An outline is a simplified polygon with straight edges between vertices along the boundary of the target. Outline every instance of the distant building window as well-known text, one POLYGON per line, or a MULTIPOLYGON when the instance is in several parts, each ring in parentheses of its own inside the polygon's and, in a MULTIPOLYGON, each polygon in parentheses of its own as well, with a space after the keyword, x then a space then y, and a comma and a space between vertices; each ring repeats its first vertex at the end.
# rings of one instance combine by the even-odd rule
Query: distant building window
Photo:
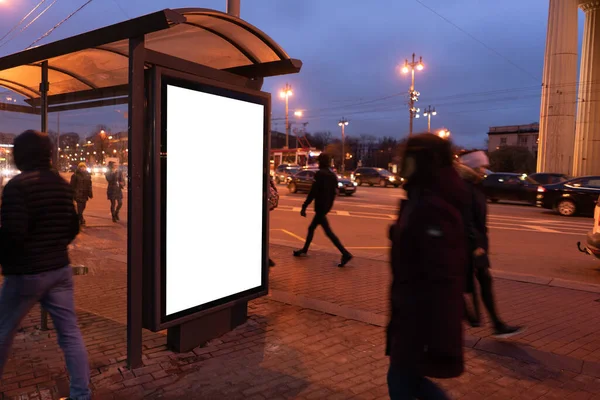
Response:
POLYGON ((502 137, 501 139, 500 137, 500 144, 502 145, 506 145, 507 143, 507 139, 506 137, 502 137))
POLYGON ((519 136, 519 144, 522 145, 526 146, 528 143, 528 137, 526 136, 519 136))

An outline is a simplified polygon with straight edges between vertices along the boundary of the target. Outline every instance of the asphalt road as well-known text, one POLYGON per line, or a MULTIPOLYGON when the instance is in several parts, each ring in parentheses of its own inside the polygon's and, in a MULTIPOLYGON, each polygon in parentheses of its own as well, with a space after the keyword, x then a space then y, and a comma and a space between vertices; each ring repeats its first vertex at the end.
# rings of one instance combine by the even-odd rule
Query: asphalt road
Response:
MULTIPOLYGON (((585 234, 592 229, 593 219, 588 217, 562 217, 545 210, 523 204, 489 204, 489 216, 488 223, 490 230, 492 268, 502 271, 600 284, 600 261, 577 250, 577 241, 585 242, 585 234)), ((361 186, 355 195, 348 197, 342 196, 338 198, 329 218, 331 225, 344 244, 356 255, 385 260, 388 255, 390 243, 387 239, 387 229, 396 217, 398 204, 402 196, 402 189, 361 186)), ((309 208, 308 218, 302 218, 299 213, 306 194, 289 194, 285 186, 280 185, 280 206, 270 214, 270 242, 301 248, 312 214, 309 208)), ((93 179, 95 198, 88 203, 86 218, 90 229, 113 226, 117 229, 125 228, 127 219, 127 202, 126 195, 119 224, 112 224, 106 192, 106 183, 102 176, 93 179)), ((334 251, 334 248, 319 227, 314 238, 314 248, 334 251)))
MULTIPOLYGON (((526 205, 501 203, 489 205, 488 225, 490 229, 492 267, 499 270, 531 275, 565 279, 600 284, 600 261, 577 251, 577 241, 585 242, 585 235, 592 229, 593 219, 588 217, 564 218, 549 211, 526 205)), ((353 197, 339 196, 329 219, 334 230, 348 249, 357 255, 387 259, 390 244, 387 238, 387 229, 396 217, 402 189, 361 186, 353 197)), ((299 213, 306 194, 289 194, 285 186, 280 185, 280 207, 271 213, 271 242, 301 247, 311 218, 302 218, 299 213)), ((319 228, 313 242, 317 248, 332 250, 335 249, 319 228)))

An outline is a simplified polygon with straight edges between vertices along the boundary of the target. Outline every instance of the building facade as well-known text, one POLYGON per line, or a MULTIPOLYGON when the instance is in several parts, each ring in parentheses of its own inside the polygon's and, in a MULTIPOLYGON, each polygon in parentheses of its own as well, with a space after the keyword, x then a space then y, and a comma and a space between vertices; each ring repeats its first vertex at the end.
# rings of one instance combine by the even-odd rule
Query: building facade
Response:
POLYGON ((525 147, 537 157, 539 140, 539 122, 526 125, 499 126, 489 127, 488 138, 488 152, 492 152, 506 146, 514 146, 525 147))

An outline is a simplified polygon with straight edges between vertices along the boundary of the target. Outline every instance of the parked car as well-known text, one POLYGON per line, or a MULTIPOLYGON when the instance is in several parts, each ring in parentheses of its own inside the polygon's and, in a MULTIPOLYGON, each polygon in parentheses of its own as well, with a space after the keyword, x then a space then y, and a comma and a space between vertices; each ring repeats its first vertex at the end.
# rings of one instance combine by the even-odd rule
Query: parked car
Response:
MULTIPOLYGON (((314 179, 315 173, 319 170, 315 169, 306 169, 308 170, 303 170, 288 178, 288 189, 290 193, 307 192, 311 189, 314 179)), ((356 192, 356 183, 342 177, 338 174, 338 194, 342 195, 351 196, 356 192)))
POLYGON ((536 200, 536 195, 539 184, 528 176, 523 174, 511 173, 502 173, 496 172, 486 176, 482 183, 484 192, 489 200, 493 202, 504 201, 520 201, 535 204, 536 200))
POLYGON ((537 182, 541 185, 553 184, 563 182, 569 180, 570 178, 567 174, 553 173, 535 173, 528 176, 537 182))
POLYGON ((359 187, 363 184, 367 184, 370 186, 377 185, 384 187, 391 185, 398 187, 402 184, 402 179, 391 172, 383 168, 361 167, 354 171, 351 178, 359 187))
POLYGON ((560 214, 564 216, 572 216, 578 214, 593 214, 600 194, 600 176, 589 176, 585 177, 581 177, 550 185, 539 186, 537 190, 537 196, 536 205, 543 208, 555 210, 560 214))
POLYGON ((294 164, 289 164, 285 163, 281 164, 275 169, 274 176, 275 183, 280 184, 278 183, 286 182, 288 177, 290 177, 300 171, 300 165, 294 164))

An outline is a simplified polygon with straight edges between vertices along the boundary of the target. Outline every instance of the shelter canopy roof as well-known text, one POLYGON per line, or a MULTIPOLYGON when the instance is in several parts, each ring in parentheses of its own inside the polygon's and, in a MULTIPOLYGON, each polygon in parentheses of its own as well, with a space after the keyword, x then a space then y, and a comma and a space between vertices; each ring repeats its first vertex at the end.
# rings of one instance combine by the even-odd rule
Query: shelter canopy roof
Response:
POLYGON ((129 39, 145 34, 147 49, 213 68, 227 71, 250 78, 255 78, 299 72, 302 63, 289 57, 285 51, 267 35, 252 25, 238 18, 215 10, 192 8, 172 10, 168 9, 20 52, 0 59, 0 85, 28 98, 30 103, 39 103, 42 62, 47 60, 49 69, 49 97, 79 92, 99 90, 126 85, 129 78, 129 39))

